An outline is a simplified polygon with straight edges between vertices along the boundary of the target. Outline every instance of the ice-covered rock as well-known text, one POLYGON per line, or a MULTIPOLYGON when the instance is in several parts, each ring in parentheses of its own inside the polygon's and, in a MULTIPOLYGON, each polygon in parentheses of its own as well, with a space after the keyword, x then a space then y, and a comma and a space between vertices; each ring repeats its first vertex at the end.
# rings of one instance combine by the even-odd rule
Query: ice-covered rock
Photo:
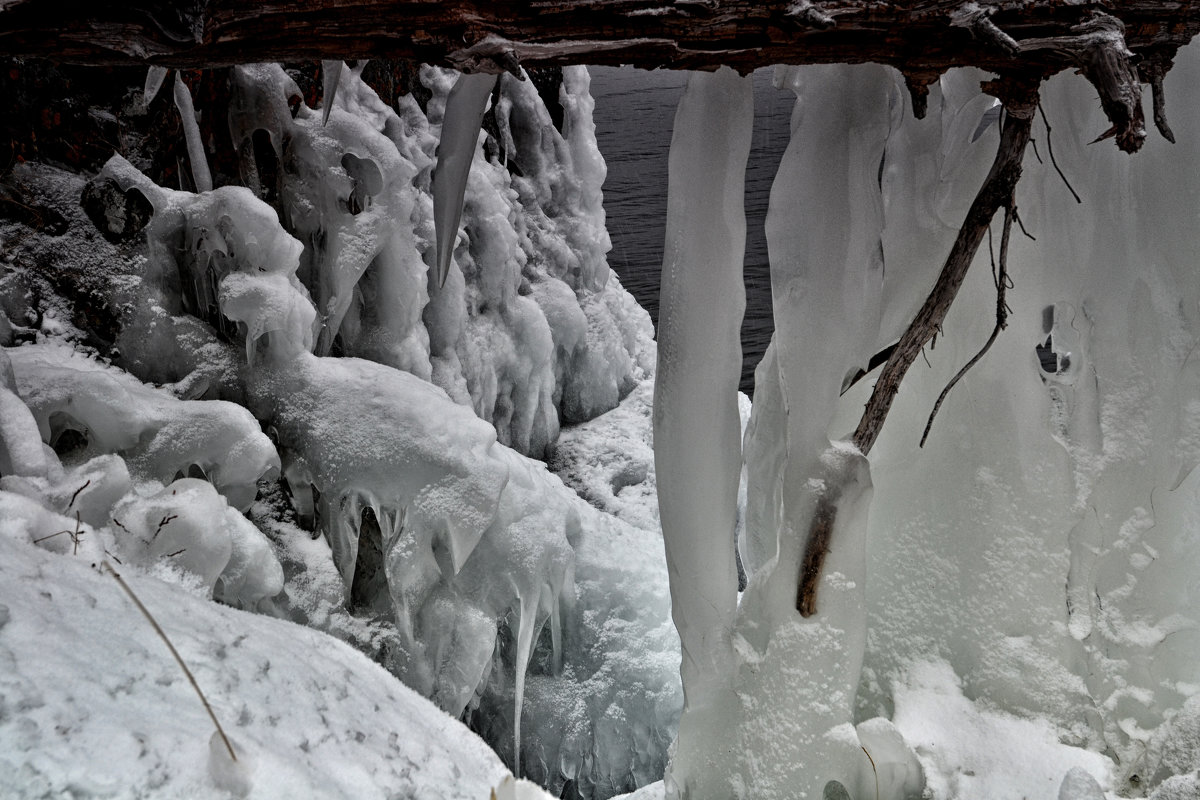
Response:
POLYGON ((130 495, 114 506, 111 512, 115 549, 125 563, 134 563, 147 568, 160 561, 167 561, 175 567, 196 577, 206 592, 229 604, 253 610, 261 600, 273 597, 281 591, 283 582, 282 569, 266 538, 205 481, 185 477, 148 496, 130 495))
MULTIPOLYGON (((567 120, 560 135, 532 84, 502 76, 494 110, 507 164, 488 159, 479 143, 478 124, 451 125, 466 132, 444 155, 462 172, 463 200, 435 199, 431 177, 456 73, 425 67, 420 75, 433 94, 424 112, 411 97, 400 98, 396 110, 383 103, 360 79, 361 68, 340 70, 335 104, 327 104, 328 121, 301 104, 293 119, 287 101, 299 91, 278 66, 238 67, 230 116, 232 137, 242 148, 244 178, 277 203, 283 225, 305 244, 297 274, 311 294, 319 316, 315 352, 362 356, 432 380, 495 427, 500 441, 528 454, 543 455, 558 435, 560 421, 581 421, 609 409, 654 367, 649 320, 609 273, 600 189, 605 173, 595 144, 586 71, 569 69, 562 88, 567 120), (435 256, 435 217, 446 240, 435 256), (462 208, 462 226, 449 219, 450 208, 462 208), (264 185, 265 175, 278 175, 276 186, 264 185), (439 277, 437 266, 442 258, 449 272, 439 277)), ((478 101, 486 103, 496 79, 465 76, 481 86, 478 101)))
POLYGON ((275 448, 246 409, 228 402, 179 401, 168 393, 148 387, 122 371, 103 365, 64 346, 38 345, 9 349, 8 355, 12 363, 20 396, 35 417, 43 441, 63 447, 62 437, 69 434, 82 456, 112 453, 122 454, 133 473, 165 483, 198 469, 236 508, 247 508, 254 498, 259 477, 278 473, 280 464, 275 448))

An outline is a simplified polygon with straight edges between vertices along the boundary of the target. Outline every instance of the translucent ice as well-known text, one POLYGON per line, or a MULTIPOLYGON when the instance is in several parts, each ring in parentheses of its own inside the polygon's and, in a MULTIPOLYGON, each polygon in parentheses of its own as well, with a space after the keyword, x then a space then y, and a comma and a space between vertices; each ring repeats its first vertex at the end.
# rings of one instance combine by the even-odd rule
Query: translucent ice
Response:
POLYGON ((344 63, 339 60, 322 60, 322 69, 323 94, 322 103, 322 125, 327 124, 336 99, 336 95, 344 63))
POLYGON ((717 782, 728 774, 720 761, 708 755, 714 745, 703 733, 704 723, 728 712, 733 654, 729 637, 738 595, 733 540, 741 465, 737 391, 741 361, 740 328, 745 303, 742 270, 745 236, 744 175, 752 128, 753 92, 750 80, 725 67, 715 73, 692 73, 676 114, 670 157, 667 228, 660 298, 659 355, 654 403, 655 462, 659 503, 671 583, 673 616, 682 641, 685 708, 669 785, 717 796, 728 792, 717 782))
POLYGON ((177 71, 174 84, 174 96, 175 104, 179 112, 186 140, 189 162, 194 183, 199 192, 210 191, 213 187, 212 180, 196 117, 190 89, 183 81, 181 73, 177 71))
POLYGON ((438 159, 432 178, 434 221, 437 234, 437 273, 439 286, 444 286, 458 233, 468 176, 478 142, 480 128, 489 98, 498 80, 497 76, 481 73, 461 75, 448 95, 442 122, 442 137, 438 147, 438 159))

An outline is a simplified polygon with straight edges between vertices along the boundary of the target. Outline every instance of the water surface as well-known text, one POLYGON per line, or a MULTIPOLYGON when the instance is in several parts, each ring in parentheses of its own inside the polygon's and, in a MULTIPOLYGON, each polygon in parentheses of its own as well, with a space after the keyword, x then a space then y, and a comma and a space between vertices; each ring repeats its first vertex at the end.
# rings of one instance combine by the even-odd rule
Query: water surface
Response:
MULTIPOLYGON (((675 110, 688 74, 669 70, 646 71, 631 68, 590 67, 598 143, 609 169, 603 189, 607 223, 613 246, 608 259, 622 281, 657 324, 659 280, 665 234, 668 157, 675 110)), ((743 362, 741 390, 752 394, 753 371, 768 344, 773 328, 770 282, 764 224, 772 180, 789 138, 789 121, 795 95, 771 86, 771 69, 754 73, 755 120, 746 177, 747 242, 744 270, 748 304, 742 330, 743 362)))

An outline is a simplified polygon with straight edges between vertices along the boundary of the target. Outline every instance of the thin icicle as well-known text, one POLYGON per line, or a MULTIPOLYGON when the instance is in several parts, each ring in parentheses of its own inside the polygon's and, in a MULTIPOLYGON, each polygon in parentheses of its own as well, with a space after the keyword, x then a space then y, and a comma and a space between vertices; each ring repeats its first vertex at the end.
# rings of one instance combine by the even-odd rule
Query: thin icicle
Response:
POLYGON ((537 593, 528 592, 520 597, 520 615, 517 632, 517 655, 514 667, 515 679, 514 704, 514 740, 513 773, 519 777, 521 773, 521 721, 524 699, 525 678, 532 649, 533 636, 536 628, 536 618, 541 596, 541 591, 537 593))
POLYGON ((737 394, 741 365, 740 330, 745 303, 742 269, 746 226, 743 205, 745 166, 749 152, 753 120, 753 83, 724 67, 716 73, 693 73, 676 115, 669 162, 668 215, 660 300, 658 365, 653 418, 657 486, 671 585, 673 615, 682 642, 685 707, 667 792, 670 797, 681 787, 707 785, 706 796, 730 796, 710 756, 728 742, 716 742, 717 719, 728 718, 733 657, 730 636, 736 606, 737 584, 733 537, 741 462, 740 422, 737 394))
POLYGON ((190 91, 182 79, 180 73, 176 72, 174 88, 174 99, 182 120, 192 173, 197 192, 212 191, 212 180, 203 146, 190 91))
POLYGON ((344 62, 340 60, 322 60, 323 89, 322 110, 322 125, 326 125, 334 104, 342 70, 344 66, 344 62))
POLYGON ((498 79, 498 76, 483 74, 463 74, 456 82, 447 99, 432 184, 434 207, 434 219, 437 243, 437 272, 439 288, 445 283, 461 218, 466 186, 488 100, 498 79))
POLYGON ((168 72, 167 67, 155 66, 151 66, 148 70, 144 86, 142 105, 144 110, 149 108, 150 104, 158 94, 168 72))

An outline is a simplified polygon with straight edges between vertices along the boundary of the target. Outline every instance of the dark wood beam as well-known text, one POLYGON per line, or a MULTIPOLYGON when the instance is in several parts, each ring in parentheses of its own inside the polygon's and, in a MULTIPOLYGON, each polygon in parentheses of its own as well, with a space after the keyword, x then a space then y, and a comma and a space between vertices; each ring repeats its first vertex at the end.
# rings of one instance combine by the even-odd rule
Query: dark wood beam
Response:
POLYGON ((454 66, 466 70, 499 71, 516 65, 557 66, 575 63, 628 64, 648 68, 712 68, 723 63, 745 71, 770 64, 879 62, 900 68, 918 86, 949 67, 971 65, 998 72, 1039 71, 1046 75, 1077 64, 1053 46, 1025 46, 1066 36, 1093 10, 1102 10, 1124 22, 1127 45, 1139 56, 1161 64, 1200 30, 1200 0, 1130 0, 1104 3, 1067 0, 1034 0, 981 3, 939 0, 794 2, 739 0, 573 0, 513 1, 339 0, 0 0, 0 55, 45 58, 64 63, 103 65, 156 64, 174 67, 209 67, 260 61, 387 58, 454 66))

